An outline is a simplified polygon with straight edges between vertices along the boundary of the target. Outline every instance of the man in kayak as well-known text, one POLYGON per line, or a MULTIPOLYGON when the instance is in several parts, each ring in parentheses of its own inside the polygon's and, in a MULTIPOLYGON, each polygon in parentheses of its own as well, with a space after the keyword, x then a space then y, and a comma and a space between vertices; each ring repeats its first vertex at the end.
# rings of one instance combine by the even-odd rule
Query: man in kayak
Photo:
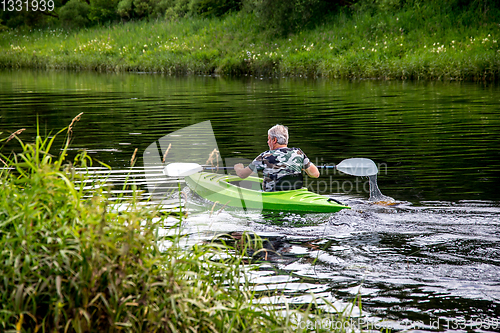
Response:
POLYGON ((246 167, 240 163, 235 165, 234 168, 238 176, 243 179, 248 177, 254 172, 263 171, 264 178, 263 181, 263 191, 274 191, 294 189, 302 187, 302 169, 311 177, 316 178, 320 176, 319 170, 308 158, 300 148, 288 148, 288 128, 282 125, 276 125, 268 130, 268 142, 269 150, 262 153, 258 156, 246 167))

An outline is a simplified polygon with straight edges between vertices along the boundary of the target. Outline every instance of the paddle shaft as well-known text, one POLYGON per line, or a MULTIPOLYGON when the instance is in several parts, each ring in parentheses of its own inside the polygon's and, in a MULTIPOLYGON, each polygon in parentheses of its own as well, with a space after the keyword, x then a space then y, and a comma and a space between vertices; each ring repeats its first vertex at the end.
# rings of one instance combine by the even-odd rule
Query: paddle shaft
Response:
MULTIPOLYGON (((378 169, 373 161, 365 158, 351 158, 342 161, 336 165, 322 165, 317 167, 320 169, 336 169, 344 173, 355 176, 366 176, 378 174, 378 169)), ((163 172, 169 176, 186 176, 204 170, 223 170, 234 169, 234 167, 221 167, 210 165, 202 165, 195 163, 171 163, 166 166, 163 172)))
MULTIPOLYGON (((234 169, 234 165, 233 167, 224 167, 210 166, 202 165, 203 169, 208 170, 228 170, 234 169)), ((336 167, 336 165, 322 165, 318 166, 315 166, 319 169, 335 169, 336 167)))

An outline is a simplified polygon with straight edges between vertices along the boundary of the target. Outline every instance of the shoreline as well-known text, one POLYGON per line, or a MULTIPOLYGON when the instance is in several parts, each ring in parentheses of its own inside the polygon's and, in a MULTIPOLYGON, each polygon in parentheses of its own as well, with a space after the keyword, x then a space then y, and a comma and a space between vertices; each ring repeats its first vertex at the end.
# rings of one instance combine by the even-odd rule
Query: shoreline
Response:
MULTIPOLYGON (((161 20, 129 22, 72 31, 61 29, 12 30, 2 33, 0 61, 0 69, 63 70, 107 72, 159 73, 172 76, 181 75, 241 76, 246 75, 276 77, 294 77, 344 79, 472 81, 497 81, 500 77, 500 24, 491 24, 465 30, 459 27, 453 32, 446 30, 438 37, 417 29, 408 33, 402 28, 392 28, 379 31, 371 28, 377 19, 363 16, 347 17, 335 17, 314 29, 306 30, 284 37, 269 37, 254 26, 254 18, 250 14, 235 13, 222 18, 192 18, 173 22, 161 20)), ((397 16, 393 21, 399 24, 400 20, 397 16)))

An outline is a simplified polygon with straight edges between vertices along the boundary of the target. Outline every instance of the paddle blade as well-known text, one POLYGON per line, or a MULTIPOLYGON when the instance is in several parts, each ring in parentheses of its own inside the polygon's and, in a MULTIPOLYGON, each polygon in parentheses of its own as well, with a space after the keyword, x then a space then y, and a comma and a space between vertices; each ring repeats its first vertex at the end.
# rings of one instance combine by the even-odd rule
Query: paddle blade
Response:
POLYGON ((351 158, 342 161, 336 166, 337 170, 350 175, 357 176, 369 176, 378 174, 378 169, 376 165, 372 160, 364 158, 351 158))
POLYGON ((198 172, 203 171, 203 167, 200 165, 196 163, 170 163, 164 168, 163 172, 166 176, 173 177, 183 177, 191 175, 198 172))

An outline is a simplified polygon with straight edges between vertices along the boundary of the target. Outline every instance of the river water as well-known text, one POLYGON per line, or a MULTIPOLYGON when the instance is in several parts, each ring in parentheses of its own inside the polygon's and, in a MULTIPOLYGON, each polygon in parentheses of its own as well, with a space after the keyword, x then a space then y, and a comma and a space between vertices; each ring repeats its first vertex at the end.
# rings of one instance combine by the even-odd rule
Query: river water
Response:
MULTIPOLYGON (((500 85, 452 82, 340 81, 258 77, 225 78, 196 76, 172 78, 154 74, 107 74, 66 72, 2 71, 0 75, 0 131, 4 137, 21 128, 27 128, 19 137, 29 143, 36 134, 37 122, 41 134, 49 134, 67 126, 76 115, 83 112, 81 120, 74 125, 71 155, 84 148, 93 157, 112 166, 116 173, 113 180, 120 184, 136 148, 137 166, 143 166, 142 154, 151 143, 170 133, 191 125, 210 120, 222 158, 252 159, 267 148, 267 129, 278 122, 290 127, 290 146, 299 146, 317 164, 337 163, 349 157, 368 157, 379 165, 378 185, 383 194, 395 199, 394 205, 375 204, 369 200, 368 180, 324 171, 318 180, 306 179, 306 184, 312 191, 333 197, 353 207, 335 214, 244 213, 227 209, 210 212, 213 205, 184 190, 197 208, 184 223, 184 230, 196 240, 212 237, 216 233, 238 233, 252 231, 270 240, 276 250, 259 272, 252 273, 252 280, 258 290, 281 290, 282 296, 261 300, 275 304, 292 303, 303 304, 323 298, 342 308, 360 294, 363 307, 362 315, 375 331, 383 327, 405 331, 500 332, 500 122, 500 85)), ((12 140, 3 149, 3 153, 17 147, 12 140)))

